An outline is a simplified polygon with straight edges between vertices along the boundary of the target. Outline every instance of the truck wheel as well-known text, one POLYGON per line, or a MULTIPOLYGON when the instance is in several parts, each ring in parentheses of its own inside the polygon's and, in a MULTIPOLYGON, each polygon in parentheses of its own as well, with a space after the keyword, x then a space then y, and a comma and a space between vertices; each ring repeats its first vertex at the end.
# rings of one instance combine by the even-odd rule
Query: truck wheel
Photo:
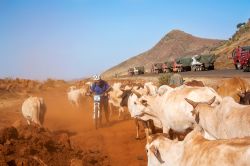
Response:
POLYGON ((241 62, 237 62, 236 64, 236 68, 237 70, 241 70, 242 68, 241 64, 239 63, 241 62))
POLYGON ((193 65, 191 68, 191 71, 195 71, 195 67, 193 65))

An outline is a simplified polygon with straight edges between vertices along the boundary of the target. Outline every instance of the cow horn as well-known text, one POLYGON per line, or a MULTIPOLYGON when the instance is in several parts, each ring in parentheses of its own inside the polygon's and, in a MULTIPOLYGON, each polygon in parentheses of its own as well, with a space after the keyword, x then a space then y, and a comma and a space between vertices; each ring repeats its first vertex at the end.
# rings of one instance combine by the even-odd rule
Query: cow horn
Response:
POLYGON ((139 99, 141 96, 141 94, 136 91, 132 89, 132 93, 134 93, 139 99))
POLYGON ((206 103, 209 105, 211 105, 213 102, 214 104, 214 102, 216 98, 216 96, 215 96, 206 103))
POLYGON ((193 108, 197 108, 195 107, 199 104, 198 103, 191 100, 187 98, 184 99, 189 103, 189 104, 193 106, 193 108))
POLYGON ((149 148, 150 150, 155 156, 162 165, 164 162, 161 157, 159 150, 153 145, 149 148))

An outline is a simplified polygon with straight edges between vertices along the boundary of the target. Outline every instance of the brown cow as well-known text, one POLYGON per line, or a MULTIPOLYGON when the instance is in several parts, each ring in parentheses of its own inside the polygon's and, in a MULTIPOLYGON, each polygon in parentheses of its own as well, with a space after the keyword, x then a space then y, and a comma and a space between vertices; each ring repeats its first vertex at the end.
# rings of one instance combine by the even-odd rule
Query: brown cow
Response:
POLYGON ((205 86, 203 82, 202 81, 192 80, 193 81, 185 82, 185 85, 189 86, 193 86, 204 87, 205 86))
POLYGON ((239 98, 238 94, 242 93, 242 94, 250 90, 250 84, 245 80, 238 77, 235 77, 228 80, 226 80, 218 87, 216 91, 217 91, 219 95, 223 97, 228 96, 229 96, 233 97, 235 101, 239 103, 240 101, 240 96, 239 98))

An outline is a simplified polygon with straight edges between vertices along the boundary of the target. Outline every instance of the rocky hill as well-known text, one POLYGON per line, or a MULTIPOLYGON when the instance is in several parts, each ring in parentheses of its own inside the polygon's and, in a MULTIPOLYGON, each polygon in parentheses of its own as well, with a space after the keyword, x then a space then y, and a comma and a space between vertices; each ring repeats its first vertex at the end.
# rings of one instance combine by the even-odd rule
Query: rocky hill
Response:
POLYGON ((103 73, 103 76, 107 77, 114 76, 115 74, 119 75, 123 75, 127 74, 128 67, 141 66, 141 65, 145 66, 147 71, 149 71, 152 64, 154 63, 161 62, 165 62, 169 60, 173 60, 175 58, 188 55, 193 55, 211 51, 221 45, 223 41, 221 40, 206 39, 197 37, 179 30, 173 30, 170 32, 161 39, 154 47, 147 51, 131 58, 109 69, 103 73))

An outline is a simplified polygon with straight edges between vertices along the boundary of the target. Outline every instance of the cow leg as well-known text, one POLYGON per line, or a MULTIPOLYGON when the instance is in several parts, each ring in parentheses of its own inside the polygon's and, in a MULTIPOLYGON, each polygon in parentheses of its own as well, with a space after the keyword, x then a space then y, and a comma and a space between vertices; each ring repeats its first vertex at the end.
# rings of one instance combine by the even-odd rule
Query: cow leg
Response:
POLYGON ((121 109, 119 108, 118 112, 119 112, 118 116, 118 120, 120 120, 121 114, 121 109))
POLYGON ((151 120, 148 120, 147 123, 148 133, 149 135, 153 134, 153 128, 152 130, 151 120))
POLYGON ((147 142, 148 144, 148 140, 150 133, 150 131, 148 127, 148 121, 142 121, 142 125, 143 124, 146 137, 147 142))
POLYGON ((28 126, 29 125, 31 124, 30 120, 27 119, 28 126))
POLYGON ((139 123, 138 119, 135 119, 136 131, 136 139, 139 139, 139 123))
POLYGON ((122 116, 122 120, 124 120, 124 108, 122 107, 119 108, 120 116, 122 116))
POLYGON ((113 104, 109 103, 109 118, 110 120, 113 113, 113 110, 112 105, 113 104))
POLYGON ((146 140, 148 144, 149 140, 149 138, 148 140, 150 133, 150 132, 149 128, 145 128, 144 131, 145 129, 146 140))
POLYGON ((37 107, 37 111, 34 111, 32 119, 34 123, 40 127, 42 126, 40 120, 41 105, 39 102, 39 105, 37 107))

